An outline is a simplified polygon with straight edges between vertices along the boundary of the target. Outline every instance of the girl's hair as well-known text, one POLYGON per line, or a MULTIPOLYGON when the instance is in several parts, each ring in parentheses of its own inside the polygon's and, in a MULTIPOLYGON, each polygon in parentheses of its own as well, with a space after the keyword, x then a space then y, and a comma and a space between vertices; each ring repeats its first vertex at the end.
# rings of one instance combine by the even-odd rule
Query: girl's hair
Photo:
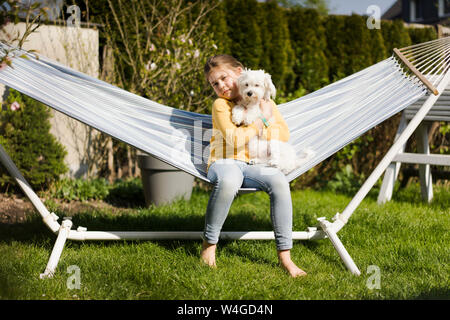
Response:
POLYGON ((237 60, 237 59, 230 55, 225 54, 221 54, 219 55, 213 56, 209 58, 208 59, 204 67, 204 73, 206 78, 208 78, 209 74, 214 67, 218 67, 223 65, 227 65, 233 68, 242 67, 240 68, 244 69, 244 67, 242 63, 237 60))

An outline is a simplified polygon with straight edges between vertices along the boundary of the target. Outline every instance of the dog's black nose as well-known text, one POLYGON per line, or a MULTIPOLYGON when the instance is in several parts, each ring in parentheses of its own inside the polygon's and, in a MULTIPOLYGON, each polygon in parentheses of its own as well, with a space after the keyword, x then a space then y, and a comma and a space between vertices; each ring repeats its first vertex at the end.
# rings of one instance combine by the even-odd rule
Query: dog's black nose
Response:
POLYGON ((250 98, 252 96, 252 92, 247 92, 247 94, 250 98))

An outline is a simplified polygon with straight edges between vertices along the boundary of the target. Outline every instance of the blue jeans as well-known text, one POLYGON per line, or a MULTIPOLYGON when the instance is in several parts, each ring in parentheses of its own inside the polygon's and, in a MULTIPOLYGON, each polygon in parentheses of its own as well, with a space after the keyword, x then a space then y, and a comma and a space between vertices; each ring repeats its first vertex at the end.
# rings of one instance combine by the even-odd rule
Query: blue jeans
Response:
POLYGON ((277 250, 287 250, 292 248, 292 202, 289 183, 284 174, 278 168, 265 167, 261 165, 251 165, 242 161, 231 159, 219 159, 210 165, 207 176, 213 185, 213 189, 207 207, 203 237, 209 244, 217 244, 221 230, 235 196, 240 188, 256 188, 264 191, 268 193, 270 197, 270 215, 274 231, 275 239, 277 250))

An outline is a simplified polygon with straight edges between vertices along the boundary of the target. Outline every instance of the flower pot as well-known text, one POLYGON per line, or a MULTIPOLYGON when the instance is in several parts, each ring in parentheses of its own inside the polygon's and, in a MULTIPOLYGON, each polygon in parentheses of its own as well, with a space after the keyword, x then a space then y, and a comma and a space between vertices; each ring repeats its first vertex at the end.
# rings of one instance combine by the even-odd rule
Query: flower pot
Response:
POLYGON ((162 161, 152 156, 145 154, 138 154, 138 164, 141 170, 141 177, 143 185, 146 206, 168 204, 179 199, 189 200, 191 196, 194 180, 194 176, 188 174, 181 170, 169 165, 162 161))

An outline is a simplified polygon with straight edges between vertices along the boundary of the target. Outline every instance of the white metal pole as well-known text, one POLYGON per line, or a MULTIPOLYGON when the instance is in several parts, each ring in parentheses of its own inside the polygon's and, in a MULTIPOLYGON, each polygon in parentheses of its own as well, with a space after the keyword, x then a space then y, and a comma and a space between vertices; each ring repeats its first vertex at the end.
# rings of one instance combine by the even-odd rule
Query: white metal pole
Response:
MULTIPOLYGON (((81 227, 76 230, 70 230, 68 237, 69 240, 85 241, 90 240, 172 240, 197 240, 201 239, 202 233, 201 231, 88 231, 84 228, 81 227)), ((225 231, 220 233, 220 238, 224 240, 274 240, 274 235, 273 231, 225 231)), ((309 228, 309 231, 299 232, 293 232, 292 235, 293 240, 313 240, 325 238, 326 236, 324 232, 315 228, 309 228)))
POLYGON ((47 226, 55 233, 59 230, 60 226, 58 222, 57 223, 58 217, 54 213, 50 213, 40 199, 32 189, 20 172, 12 160, 6 152, 0 143, 0 160, 14 179, 15 179, 25 194, 30 200, 35 208, 39 212, 47 226))
POLYGON ((439 93, 438 95, 430 95, 429 97, 411 120, 403 132, 398 138, 378 165, 342 213, 337 216, 338 220, 334 229, 336 232, 343 227, 354 211, 359 205, 379 178, 389 165, 402 147, 417 128, 423 119, 433 106, 441 94, 445 90, 450 79, 450 72, 447 72, 443 79, 438 86, 437 89, 439 93))
POLYGON ((333 229, 332 224, 323 218, 317 218, 322 228, 329 238, 333 245, 336 250, 346 266, 353 274, 358 276, 361 274, 358 268, 338 237, 337 236, 333 229))
MULTIPOLYGON (((386 202, 386 201, 390 201, 393 193, 394 186, 400 170, 401 162, 392 162, 385 171, 383 180, 378 197, 377 201, 380 205, 386 202)), ((402 114, 397 132, 395 137, 394 142, 396 141, 403 131, 407 124, 406 115, 404 110, 402 114)), ((405 145, 404 144, 399 152, 402 153, 404 152, 405 145)))
POLYGON ((61 255, 66 241, 72 226, 72 221, 67 219, 68 220, 63 220, 59 231, 58 236, 51 254, 46 268, 44 273, 40 274, 40 278, 43 279, 48 278, 52 278, 54 274, 61 255))

